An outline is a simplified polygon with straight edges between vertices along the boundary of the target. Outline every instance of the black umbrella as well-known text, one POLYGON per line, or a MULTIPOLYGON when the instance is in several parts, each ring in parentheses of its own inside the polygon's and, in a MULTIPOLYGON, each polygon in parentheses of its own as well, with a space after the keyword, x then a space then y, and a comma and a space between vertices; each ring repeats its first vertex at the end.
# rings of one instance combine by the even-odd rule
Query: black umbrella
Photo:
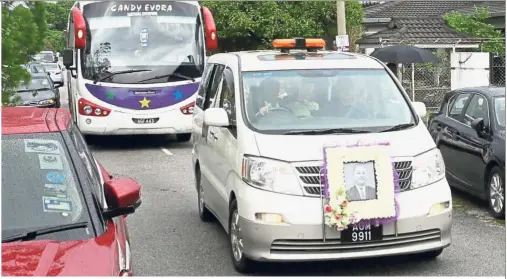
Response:
POLYGON ((408 45, 396 45, 378 49, 377 49, 369 55, 377 58, 385 63, 403 64, 420 63, 424 63, 437 62, 438 58, 431 51, 424 49, 408 45))

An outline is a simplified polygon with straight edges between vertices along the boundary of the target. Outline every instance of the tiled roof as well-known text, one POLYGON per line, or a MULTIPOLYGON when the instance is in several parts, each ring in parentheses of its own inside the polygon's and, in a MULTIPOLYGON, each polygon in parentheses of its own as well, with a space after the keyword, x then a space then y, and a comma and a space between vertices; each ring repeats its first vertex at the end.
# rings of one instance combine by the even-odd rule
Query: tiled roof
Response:
POLYGON ((356 44, 380 44, 380 39, 391 41, 399 41, 403 40, 407 43, 432 44, 446 44, 455 43, 459 40, 475 41, 472 36, 458 32, 448 27, 442 17, 433 17, 431 18, 400 18, 392 20, 388 25, 388 28, 374 34, 364 37, 356 42, 356 44))
POLYGON ((466 1, 444 0, 430 0, 428 1, 392 1, 368 7, 365 8, 365 18, 397 18, 420 17, 431 17, 442 16, 446 13, 456 10, 465 13, 474 13, 474 5, 480 7, 489 7, 489 11, 492 13, 503 12, 505 15, 505 1, 466 1))

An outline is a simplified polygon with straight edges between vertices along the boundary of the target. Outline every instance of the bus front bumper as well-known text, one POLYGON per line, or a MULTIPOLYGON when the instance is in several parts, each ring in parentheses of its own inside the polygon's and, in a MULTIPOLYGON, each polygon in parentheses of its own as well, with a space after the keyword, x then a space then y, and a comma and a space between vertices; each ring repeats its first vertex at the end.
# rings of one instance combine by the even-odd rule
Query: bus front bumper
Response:
POLYGON ((180 134, 191 133, 192 129, 192 115, 184 115, 180 110, 168 111, 170 112, 141 114, 130 114, 117 111, 112 111, 107 117, 100 117, 79 115, 77 121, 82 134, 89 135, 152 135, 175 134, 180 134), (155 123, 146 123, 146 119, 155 119, 155 123), (140 118, 143 123, 136 123, 140 118))

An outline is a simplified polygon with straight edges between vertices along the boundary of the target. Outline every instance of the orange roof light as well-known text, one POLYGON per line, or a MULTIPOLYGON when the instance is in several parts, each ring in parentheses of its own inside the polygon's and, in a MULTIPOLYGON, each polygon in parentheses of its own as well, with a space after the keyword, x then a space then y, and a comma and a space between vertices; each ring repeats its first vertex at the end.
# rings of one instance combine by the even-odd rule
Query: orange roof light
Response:
POLYGON ((319 49, 324 48, 326 44, 324 40, 322 39, 312 39, 296 38, 294 39, 275 39, 272 44, 274 48, 279 49, 319 49))

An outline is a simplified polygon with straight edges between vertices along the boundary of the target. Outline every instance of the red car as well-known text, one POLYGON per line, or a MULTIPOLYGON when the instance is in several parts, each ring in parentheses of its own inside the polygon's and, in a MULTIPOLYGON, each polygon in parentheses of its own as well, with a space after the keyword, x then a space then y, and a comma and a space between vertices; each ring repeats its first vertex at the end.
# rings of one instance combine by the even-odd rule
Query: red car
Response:
POLYGON ((4 107, 2 111, 2 276, 132 276, 132 265, 130 243, 126 220, 126 216, 133 213, 141 203, 141 185, 130 178, 114 178, 94 159, 77 126, 72 122, 69 110, 53 108, 4 107))

